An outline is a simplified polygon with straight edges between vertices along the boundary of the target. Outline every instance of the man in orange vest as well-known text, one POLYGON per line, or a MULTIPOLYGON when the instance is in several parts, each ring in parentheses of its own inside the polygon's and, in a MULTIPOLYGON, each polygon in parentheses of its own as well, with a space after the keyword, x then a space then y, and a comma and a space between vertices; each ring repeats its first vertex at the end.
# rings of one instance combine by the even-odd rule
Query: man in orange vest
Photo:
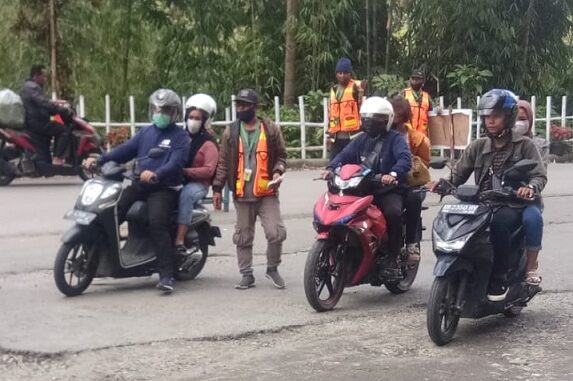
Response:
POLYGON ((244 89, 238 92, 236 99, 237 120, 227 127, 222 136, 221 140, 218 165, 212 186, 214 208, 220 209, 222 200, 221 191, 226 183, 233 195, 236 218, 236 224, 232 242, 236 244, 239 270, 243 277, 234 287, 238 289, 246 289, 256 286, 252 266, 254 233, 256 218, 259 217, 267 240, 267 267, 266 276, 276 288, 282 289, 286 285, 277 268, 281 262, 282 243, 286 238, 286 230, 281 217, 278 195, 278 189, 282 181, 286 166, 287 151, 281 131, 273 122, 256 116, 259 99, 258 93, 251 89, 244 89))
POLYGON ((348 58, 344 57, 338 61, 336 68, 336 78, 338 83, 330 89, 330 99, 328 139, 330 150, 330 158, 333 159, 351 141, 351 137, 360 131, 360 119, 359 112, 364 94, 365 81, 352 80, 352 66, 351 62, 348 58))
POLYGON ((411 113, 410 124, 414 130, 421 132, 428 136, 428 130, 427 132, 429 118, 428 114, 432 107, 431 99, 429 94, 421 89, 425 82, 425 76, 422 70, 414 70, 410 78, 410 87, 403 90, 403 97, 410 103, 411 113))

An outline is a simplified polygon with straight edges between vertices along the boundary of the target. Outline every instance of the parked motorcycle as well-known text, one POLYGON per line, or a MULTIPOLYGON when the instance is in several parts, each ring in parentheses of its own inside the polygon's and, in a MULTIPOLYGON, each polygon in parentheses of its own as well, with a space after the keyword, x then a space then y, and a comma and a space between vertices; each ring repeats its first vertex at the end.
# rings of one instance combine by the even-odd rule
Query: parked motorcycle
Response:
MULTIPOLYGON (((92 126, 81 118, 74 116, 68 122, 72 135, 65 159, 66 166, 55 166, 49 163, 37 159, 37 148, 34 143, 34 138, 28 133, 20 132, 7 128, 0 128, 0 186, 5 186, 11 183, 15 178, 24 177, 78 176, 86 181, 91 175, 82 165, 82 161, 91 154, 102 154, 102 140, 92 126)), ((66 123, 58 116, 54 119, 60 123, 66 123)))
POLYGON ((527 183, 529 172, 538 164, 531 160, 522 160, 503 173, 501 189, 481 192, 476 185, 464 185, 457 187, 445 180, 440 180, 437 191, 443 196, 452 194, 460 203, 444 204, 434 222, 432 235, 434 252, 437 258, 434 270, 434 279, 427 306, 427 327, 430 338, 438 345, 448 344, 455 334, 460 318, 480 318, 490 315, 501 313, 509 317, 516 317, 532 298, 542 289, 538 286, 532 287, 524 282, 526 261, 523 228, 519 225, 511 234, 511 252, 499 254, 508 256, 510 265, 505 282, 508 292, 497 301, 489 300, 487 294, 492 275, 494 252, 489 227, 494 213, 509 202, 527 202, 517 198, 515 189, 527 183))
MULTIPOLYGON (((379 176, 374 176, 371 170, 363 165, 347 164, 336 170, 334 176, 328 183, 329 190, 320 197, 314 207, 314 220, 313 225, 317 233, 316 241, 308 254, 304 274, 304 287, 307 300, 314 309, 320 312, 333 309, 341 297, 345 287, 369 283, 374 286, 384 285, 391 293, 400 294, 409 290, 415 279, 418 269, 418 264, 407 264, 404 249, 398 260, 401 274, 399 278, 389 278, 384 275, 383 259, 387 255, 385 246, 388 240, 386 221, 380 210, 373 202, 374 198, 371 194, 373 186, 382 186, 379 176)), ((421 239, 422 224, 420 220, 418 239, 418 246, 421 239)), ((426 195, 422 191, 421 198, 426 195)))
MULTIPOLYGON (((67 296, 80 295, 91 283, 94 277, 108 277, 119 278, 148 276, 158 272, 157 259, 150 240, 147 206, 144 201, 136 201, 127 212, 128 233, 127 237, 121 236, 117 215, 117 205, 124 189, 123 178, 136 179, 132 173, 126 172, 126 168, 112 162, 102 166, 102 176, 86 181, 76 202, 74 209, 65 214, 65 218, 76 222, 62 237, 62 244, 56 256, 54 267, 54 280, 59 290, 67 296)), ((192 280, 202 271, 207 259, 209 245, 215 246, 215 237, 221 237, 220 228, 211 225, 210 213, 202 207, 194 208, 191 226, 185 238, 185 245, 188 249, 186 254, 176 254, 174 274, 177 280, 192 280)), ((173 213, 172 237, 176 234, 176 209, 173 213)), ((155 157, 160 149, 154 147, 146 157, 155 157)))

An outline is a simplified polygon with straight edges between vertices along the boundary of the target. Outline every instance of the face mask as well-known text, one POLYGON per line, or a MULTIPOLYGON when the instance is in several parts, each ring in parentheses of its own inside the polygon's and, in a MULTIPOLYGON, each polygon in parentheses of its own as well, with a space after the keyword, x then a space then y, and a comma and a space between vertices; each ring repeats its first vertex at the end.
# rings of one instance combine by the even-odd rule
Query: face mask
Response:
POLYGON ((163 129, 169 126, 170 124, 170 117, 167 115, 160 113, 154 113, 152 119, 153 124, 158 128, 163 129))
POLYGON ((189 132, 189 133, 194 134, 198 133, 200 130, 202 125, 202 121, 198 120, 188 119, 187 122, 187 128, 189 132))
POLYGON ((519 136, 523 136, 526 135, 529 130, 529 125, 528 121, 516 121, 514 126, 512 130, 515 134, 519 136))
POLYGON ((250 122, 255 116, 255 110, 246 110, 248 111, 243 111, 237 112, 237 118, 242 121, 245 122, 250 122))

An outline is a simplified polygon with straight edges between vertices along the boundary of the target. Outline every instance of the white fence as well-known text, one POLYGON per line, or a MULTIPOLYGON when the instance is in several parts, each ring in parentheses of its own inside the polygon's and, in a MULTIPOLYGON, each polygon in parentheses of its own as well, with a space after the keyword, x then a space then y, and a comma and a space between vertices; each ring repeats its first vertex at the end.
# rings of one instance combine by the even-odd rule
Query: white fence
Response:
MULTIPOLYGON (((300 128, 300 147, 287 147, 288 151, 300 152, 300 157, 306 160, 308 152, 321 151, 323 159, 327 157, 326 134, 328 127, 328 99, 324 98, 322 103, 323 109, 323 120, 316 122, 309 121, 305 112, 305 104, 304 97, 298 96, 299 121, 280 121, 280 100, 278 96, 274 98, 274 122, 281 127, 295 126, 300 128), (312 146, 307 145, 307 128, 320 128, 324 130, 322 145, 312 146)), ((561 115, 552 117, 552 97, 547 96, 545 104, 546 108, 545 116, 540 118, 536 115, 537 103, 537 96, 532 96, 530 102, 533 110, 534 124, 545 123, 545 138, 550 141, 551 123, 558 121, 562 126, 566 126, 567 122, 573 120, 573 113, 567 115, 567 96, 562 97, 561 115)), ((101 122, 90 122, 95 127, 105 127, 107 134, 112 128, 129 126, 131 135, 135 134, 138 127, 146 126, 150 122, 136 122, 135 117, 135 103, 133 95, 129 97, 129 120, 124 122, 111 122, 110 96, 106 94, 104 104, 105 121, 101 122)), ((225 119, 213 122, 214 126, 227 126, 236 118, 235 104, 233 95, 230 107, 225 108, 225 119)), ((77 107, 79 116, 85 117, 86 113, 85 100, 81 95, 77 107)), ((476 131, 476 137, 480 138, 479 117, 476 111, 471 129, 476 131)), ((457 98, 455 109, 462 109, 462 98, 457 98)), ((440 96, 439 101, 440 107, 444 109, 444 98, 440 96)), ((481 97, 476 97, 477 105, 481 97)), ((182 102, 185 104, 185 97, 182 102)))

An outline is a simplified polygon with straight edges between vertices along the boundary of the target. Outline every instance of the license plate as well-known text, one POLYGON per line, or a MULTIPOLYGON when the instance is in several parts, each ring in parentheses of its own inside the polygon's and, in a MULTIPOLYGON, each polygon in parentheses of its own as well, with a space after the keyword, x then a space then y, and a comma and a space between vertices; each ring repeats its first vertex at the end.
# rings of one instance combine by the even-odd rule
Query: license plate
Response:
POLYGON ((473 215, 476 214, 479 207, 479 205, 471 204, 447 204, 442 207, 442 212, 448 214, 473 215))
POLYGON ((96 214, 79 210, 74 209, 67 212, 64 217, 65 219, 72 220, 79 224, 84 225, 88 225, 96 218, 96 214))

